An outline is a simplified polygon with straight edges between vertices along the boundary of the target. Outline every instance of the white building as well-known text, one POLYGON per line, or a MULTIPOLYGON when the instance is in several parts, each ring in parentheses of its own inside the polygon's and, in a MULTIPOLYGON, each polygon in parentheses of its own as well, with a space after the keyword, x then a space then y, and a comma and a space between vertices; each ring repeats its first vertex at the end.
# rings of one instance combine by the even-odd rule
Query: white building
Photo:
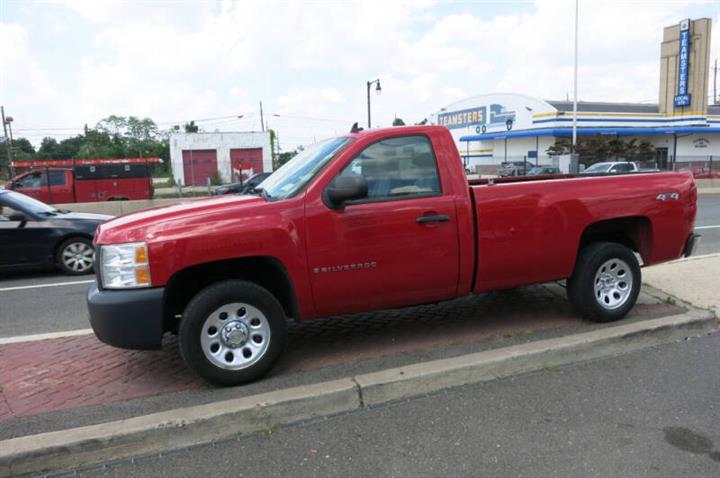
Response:
MULTIPOLYGON (((577 111, 577 133, 580 139, 589 137, 609 139, 645 141, 655 148, 655 167, 666 169, 690 169, 696 172, 719 171, 720 155, 720 104, 708 104, 710 42, 712 22, 708 17, 694 20, 687 19, 663 28, 660 52, 660 80, 657 104, 579 101, 577 111)), ((524 161, 548 165, 547 149, 558 141, 568 140, 572 137, 573 102, 544 100, 519 94, 487 94, 466 99, 441 108, 433 117, 433 122, 447 126, 455 138, 463 160, 470 169, 480 168, 482 172, 492 173, 501 161, 524 161)))
POLYGON ((176 181, 183 185, 206 185, 209 178, 217 174, 223 183, 239 181, 241 176, 243 181, 259 173, 272 171, 272 159, 271 138, 269 132, 199 132, 197 133, 177 133, 170 136, 170 156, 172 172, 176 181))
MULTIPOLYGON (((492 173, 500 162, 526 160, 534 164, 549 164, 548 148, 563 138, 569 139, 572 134, 572 101, 547 101, 518 94, 490 94, 470 98, 448 105, 437 113, 434 122, 448 127, 456 140, 459 151, 467 167, 474 170, 479 165, 484 172, 492 173)), ((713 170, 720 170, 720 106, 710 104, 705 112, 662 114, 657 104, 593 102, 578 102, 577 132, 579 136, 601 136, 605 138, 635 139, 648 142, 654 145, 656 166, 660 168, 691 169, 709 168, 709 162, 714 161, 713 170)))

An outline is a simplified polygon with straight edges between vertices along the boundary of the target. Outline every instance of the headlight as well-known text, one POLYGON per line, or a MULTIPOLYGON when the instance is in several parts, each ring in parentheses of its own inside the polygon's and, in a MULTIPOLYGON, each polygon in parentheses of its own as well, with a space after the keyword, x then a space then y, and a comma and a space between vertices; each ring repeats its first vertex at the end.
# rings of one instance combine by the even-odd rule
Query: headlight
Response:
POLYGON ((114 245, 101 245, 99 251, 101 280, 103 288, 112 289, 117 289, 149 287, 151 282, 148 260, 147 244, 142 242, 114 245))

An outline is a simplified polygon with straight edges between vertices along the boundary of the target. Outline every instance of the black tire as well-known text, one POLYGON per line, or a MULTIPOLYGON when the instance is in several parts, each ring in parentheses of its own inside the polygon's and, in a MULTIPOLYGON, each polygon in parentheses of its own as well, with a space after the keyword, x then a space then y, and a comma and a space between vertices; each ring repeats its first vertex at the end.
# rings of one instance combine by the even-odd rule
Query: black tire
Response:
POLYGON ((632 250, 622 244, 607 242, 598 242, 587 245, 580 251, 573 274, 567 281, 567 291, 568 297, 574 308, 583 318, 597 322, 610 322, 622 319, 633 307, 638 297, 641 285, 641 270, 637 259, 632 250), (611 268, 613 264, 617 267, 614 278, 611 268), (620 289, 624 282, 626 289, 620 289), (598 286, 601 290, 596 289, 596 280, 598 286), (617 274, 624 271, 624 275, 617 274), (614 279, 616 286, 612 285, 614 279))
POLYGON ((282 306, 270 292, 254 283, 238 280, 227 280, 210 285, 193 297, 185 309, 178 333, 181 355, 186 364, 201 377, 212 383, 223 386, 230 386, 243 384, 256 380, 269 371, 283 351, 287 341, 286 318, 282 306), (250 342, 255 340, 258 336, 253 334, 252 323, 256 318, 251 315, 262 316, 262 327, 266 332, 262 340, 266 341, 264 352, 259 352, 251 360, 257 360, 244 366, 224 359, 228 356, 232 356, 240 361, 249 360, 241 357, 248 349, 255 353, 254 347, 263 347, 250 342), (224 335, 233 324, 237 328, 243 327, 244 342, 230 343, 224 335), (232 309, 239 307, 236 315, 225 313, 214 314, 225 307, 232 309), (240 310, 245 311, 246 307, 256 311, 240 314, 240 310), (215 338, 208 332, 215 328, 215 338), (211 350, 214 345, 219 356, 211 350))
POLYGON ((68 239, 61 243, 56 252, 55 260, 58 268, 67 274, 74 275, 91 274, 94 270, 95 251, 91 240, 81 237, 74 237, 68 239), (93 252, 88 257, 88 251, 93 252))

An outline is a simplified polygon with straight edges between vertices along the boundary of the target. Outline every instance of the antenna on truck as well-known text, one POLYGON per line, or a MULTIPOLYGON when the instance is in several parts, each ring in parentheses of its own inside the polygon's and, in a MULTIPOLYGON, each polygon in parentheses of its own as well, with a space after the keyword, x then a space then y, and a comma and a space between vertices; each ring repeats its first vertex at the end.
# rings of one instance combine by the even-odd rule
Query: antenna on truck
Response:
POLYGON ((362 127, 359 127, 358 122, 355 122, 352 126, 350 132, 353 133, 358 133, 364 130, 362 127))

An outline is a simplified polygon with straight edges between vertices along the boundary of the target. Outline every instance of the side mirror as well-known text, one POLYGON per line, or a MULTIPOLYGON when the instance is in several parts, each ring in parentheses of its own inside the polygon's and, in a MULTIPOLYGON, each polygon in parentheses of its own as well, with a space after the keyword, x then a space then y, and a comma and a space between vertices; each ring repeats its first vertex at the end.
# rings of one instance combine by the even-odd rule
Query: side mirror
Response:
POLYGON ((27 218, 25 214, 21 213, 15 213, 10 215, 9 214, 8 218, 10 221, 23 222, 27 222, 27 218))
POLYGON ((330 207, 336 209, 342 208, 347 201, 362 199, 367 197, 368 193, 368 187, 366 179, 360 174, 349 172, 335 178, 330 184, 325 191, 326 204, 330 207))

